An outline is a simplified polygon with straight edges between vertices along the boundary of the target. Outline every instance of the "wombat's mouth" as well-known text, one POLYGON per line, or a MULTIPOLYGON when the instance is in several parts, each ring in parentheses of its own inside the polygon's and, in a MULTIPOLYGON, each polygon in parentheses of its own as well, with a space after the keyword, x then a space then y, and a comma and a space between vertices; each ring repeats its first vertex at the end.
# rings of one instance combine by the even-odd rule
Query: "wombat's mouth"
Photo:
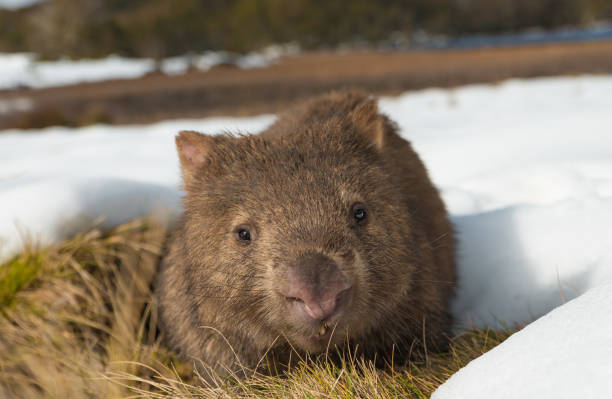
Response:
POLYGON ((321 322, 319 328, 313 333, 302 333, 296 341, 304 350, 315 353, 324 351, 328 347, 330 347, 342 340, 341 328, 339 328, 338 324, 332 324, 329 322, 321 322))
POLYGON ((330 338, 335 328, 335 325, 331 325, 327 322, 321 322, 321 324, 316 333, 309 336, 308 335, 308 339, 313 341, 315 342, 330 338))
POLYGON ((354 290, 349 286, 326 301, 311 300, 307 301, 300 298, 279 294, 288 311, 289 331, 288 337, 304 350, 316 353, 324 351, 328 347, 338 343, 344 339, 345 324, 344 319, 349 314, 354 290))
POLYGON ((331 336, 332 338, 332 333, 331 329, 328 329, 325 333, 312 336, 311 336, 307 339, 313 344, 318 347, 322 345, 326 345, 331 342, 330 341, 331 336))

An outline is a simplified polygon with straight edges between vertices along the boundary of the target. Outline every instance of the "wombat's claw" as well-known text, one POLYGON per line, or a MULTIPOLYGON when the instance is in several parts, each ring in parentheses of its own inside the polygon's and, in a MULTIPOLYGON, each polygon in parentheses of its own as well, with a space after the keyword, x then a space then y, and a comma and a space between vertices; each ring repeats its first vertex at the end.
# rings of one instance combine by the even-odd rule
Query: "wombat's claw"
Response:
POLYGON ((327 330, 328 326, 326 322, 323 322, 320 327, 318 332, 321 336, 325 334, 327 330))

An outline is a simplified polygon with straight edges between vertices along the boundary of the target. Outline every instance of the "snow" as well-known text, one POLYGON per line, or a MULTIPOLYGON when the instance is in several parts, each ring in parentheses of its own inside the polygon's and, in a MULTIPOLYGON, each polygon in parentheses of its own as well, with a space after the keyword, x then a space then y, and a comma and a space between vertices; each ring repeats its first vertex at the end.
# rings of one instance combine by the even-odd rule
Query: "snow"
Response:
POLYGON ((565 300, 572 299, 599 283, 612 280, 612 236, 609 231, 612 224, 612 199, 591 198, 583 201, 573 200, 561 201, 550 206, 530 205, 517 205, 494 211, 453 218, 459 230, 461 266, 459 272, 460 286, 453 310, 459 321, 467 325, 490 326, 499 328, 533 320, 559 305, 565 300))
MULTIPOLYGON (((498 397, 507 389, 513 397, 530 398, 554 396, 545 387, 561 388, 560 397, 569 396, 571 381, 589 397, 602 397, 610 385, 596 373, 612 374, 612 366, 602 362, 610 357, 610 348, 597 341, 610 336, 610 283, 612 279, 612 111, 612 76, 587 76, 509 81, 496 86, 478 85, 451 90, 431 89, 380 100, 380 108, 400 125, 403 136, 410 140, 427 165, 433 180, 440 187, 459 235, 459 285, 453 309, 458 329, 476 326, 502 327, 529 323, 548 313, 494 350, 471 363, 438 391, 437 398, 498 397)), ((169 121, 150 125, 124 127, 99 125, 80 129, 49 128, 38 131, 0 131, 0 238, 5 239, 0 257, 6 257, 18 250, 24 234, 44 243, 54 242, 104 216, 107 226, 153 212, 178 212, 180 182, 173 137, 180 130, 190 129, 210 133, 225 131, 259 132, 275 119, 271 115, 259 117, 169 121)))
MULTIPOLYGON (((0 53, 0 89, 8 89, 22 86, 34 88, 41 88, 107 80, 112 79, 127 79, 141 77, 155 70, 155 62, 151 59, 127 58, 113 55, 100 59, 88 59, 74 60, 64 59, 56 61, 39 61, 35 55, 30 53, 0 53)), ((168 75, 179 75, 187 72, 190 67, 203 71, 220 64, 233 64, 243 69, 262 68, 278 61, 281 56, 296 54, 299 50, 294 44, 282 45, 270 46, 259 52, 252 52, 241 56, 236 54, 220 51, 166 58, 161 61, 159 70, 168 75)))
POLYGON ((592 289, 583 295, 552 311, 509 338, 502 344, 476 359, 449 379, 433 394, 432 399, 494 398, 498 399, 537 398, 573 399, 578 398, 609 398, 612 391, 612 367, 610 363, 612 356, 612 347, 610 340, 612 333, 612 284, 606 284, 592 289))
POLYGON ((0 9, 9 9, 13 10, 30 6, 39 3, 49 0, 0 0, 0 9))
POLYGON ((73 61, 69 60, 49 61, 37 61, 33 54, 25 53, 0 54, 0 89, 22 86, 37 88, 66 85, 75 83, 100 81, 109 79, 130 78, 136 78, 144 75, 154 69, 154 61, 147 59, 129 59, 116 56, 112 56, 97 60, 83 60, 73 61))

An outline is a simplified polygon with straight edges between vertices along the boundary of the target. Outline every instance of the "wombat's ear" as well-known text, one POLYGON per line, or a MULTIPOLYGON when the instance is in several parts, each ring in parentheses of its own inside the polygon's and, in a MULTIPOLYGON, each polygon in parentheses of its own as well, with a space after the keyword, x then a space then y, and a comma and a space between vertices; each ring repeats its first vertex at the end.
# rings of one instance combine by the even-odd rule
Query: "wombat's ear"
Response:
POLYGON ((185 185, 188 185, 202 170, 206 166, 211 162, 211 156, 214 146, 214 137, 192 131, 181 131, 175 138, 178 153, 181 165, 185 185))
POLYGON ((350 112, 349 116, 358 128, 359 132, 367 138, 375 149, 381 150, 385 144, 385 125, 383 116, 379 115, 377 101, 374 99, 369 98, 357 104, 350 112))

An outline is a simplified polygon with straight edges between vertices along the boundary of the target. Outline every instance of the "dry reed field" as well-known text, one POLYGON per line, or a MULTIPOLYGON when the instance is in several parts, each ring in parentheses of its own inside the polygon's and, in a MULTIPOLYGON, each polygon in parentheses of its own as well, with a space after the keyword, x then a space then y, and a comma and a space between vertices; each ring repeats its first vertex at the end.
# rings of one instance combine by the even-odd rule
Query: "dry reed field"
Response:
POLYGON ((276 112, 301 99, 335 89, 356 88, 375 94, 395 95, 404 91, 435 87, 449 87, 477 83, 493 83, 512 78, 527 78, 561 75, 612 73, 612 41, 592 41, 594 42, 548 44, 513 47, 460 50, 393 52, 355 51, 342 53, 334 52, 314 52, 281 59, 278 63, 265 68, 244 70, 230 66, 219 66, 205 72, 193 71, 183 75, 171 77, 160 74, 152 74, 139 79, 110 81, 36 90, 24 89, 0 91, 0 101, 24 97, 33 103, 33 109, 12 115, 0 115, 0 129, 15 128, 38 128, 53 125, 83 125, 95 123, 110 123, 117 124, 146 123, 169 118, 202 117, 219 115, 236 116, 276 112))
POLYGON ((251 375, 248 379, 213 378, 194 371, 195 361, 180 361, 166 348, 157 329, 152 284, 167 234, 163 226, 151 220, 137 220, 108 231, 95 228, 62 243, 42 248, 31 245, 16 257, 0 265, 0 398, 168 398, 376 398, 381 397, 426 398, 447 378, 471 360, 494 347, 510 335, 510 331, 473 330, 455 336, 447 353, 430 353, 405 365, 393 365, 385 370, 347 354, 340 363, 306 359, 286 375, 276 376, 251 375))

